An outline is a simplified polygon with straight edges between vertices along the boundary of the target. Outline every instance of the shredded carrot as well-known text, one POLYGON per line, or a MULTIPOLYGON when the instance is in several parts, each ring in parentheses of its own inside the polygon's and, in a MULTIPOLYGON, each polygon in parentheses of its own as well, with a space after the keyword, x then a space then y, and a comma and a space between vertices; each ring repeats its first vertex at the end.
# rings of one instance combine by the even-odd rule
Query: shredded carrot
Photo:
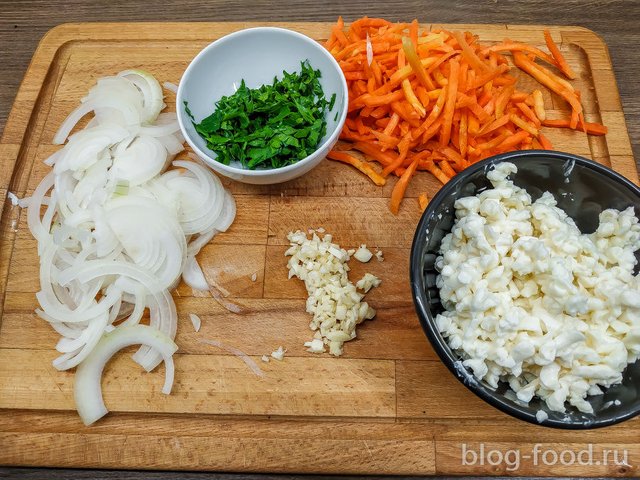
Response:
MULTIPOLYGON (((606 135, 608 131, 607 127, 601 124, 597 123, 593 123, 585 122, 584 125, 586 133, 593 135, 599 136, 606 135)), ((573 128, 570 121, 564 120, 555 120, 547 119, 542 122, 543 125, 548 127, 563 128, 573 128)))
POLYGON ((537 48, 527 44, 514 42, 504 42, 484 49, 482 53, 486 55, 492 52, 519 51, 530 53, 551 65, 556 65, 554 58, 537 48))
POLYGON ((392 23, 385 20, 363 17, 346 27, 341 19, 332 27, 325 46, 338 61, 347 81, 349 100, 347 120, 340 135, 341 141, 330 154, 328 158, 351 165, 368 176, 375 184, 382 184, 390 174, 400 177, 393 190, 390 208, 396 214, 411 178, 419 171, 427 171, 444 184, 470 164, 499 153, 516 149, 553 148, 543 131, 546 127, 571 128, 595 135, 606 134, 606 126, 585 121, 579 92, 566 78, 576 77, 547 31, 543 37, 550 54, 534 46, 506 39, 495 45, 482 45, 477 37, 467 32, 451 32, 439 29, 428 32, 421 29, 417 21, 409 23, 392 23), (543 87, 555 93, 567 102, 567 112, 561 120, 548 120, 544 105, 543 87), (530 76, 544 86, 528 91, 517 86, 517 71, 530 76), (544 67, 540 61, 558 68, 560 75, 544 67), (367 58, 368 41, 373 49, 373 58, 367 58), (351 156, 349 150, 359 152, 351 156))
POLYGON ((544 106, 544 102, 542 92, 537 89, 532 92, 534 110, 539 120, 544 121, 546 118, 546 112, 544 106))
POLYGON ((570 79, 575 79, 576 75, 569 65, 564 57, 560 51, 556 43, 554 42, 548 29, 544 29, 544 36, 546 44, 552 55, 558 68, 570 79))
POLYGON ((457 94, 459 67, 459 63, 457 59, 455 59, 450 62, 450 76, 449 83, 447 86, 447 97, 445 104, 443 115, 444 115, 442 128, 442 132, 440 138, 440 145, 448 145, 450 138, 454 111, 456 102, 457 94))
POLYGON ((541 133, 540 135, 539 133, 538 139, 540 144, 543 149, 552 150, 553 148, 552 144, 551 143, 547 138, 546 136, 541 133))
POLYGON ((390 205, 390 209, 393 214, 397 215, 399 211, 399 208, 405 193, 410 180, 417 168, 418 164, 418 159, 415 159, 402 175, 394 187, 391 194, 390 205))
POLYGON ((339 152, 332 150, 327 154, 327 158, 349 164, 366 174, 377 186, 385 186, 386 180, 370 166, 368 162, 363 161, 343 152, 339 152))
POLYGON ((427 193, 421 193, 418 198, 418 201, 420 209, 423 213, 426 208, 429 202, 429 197, 428 199, 427 193))

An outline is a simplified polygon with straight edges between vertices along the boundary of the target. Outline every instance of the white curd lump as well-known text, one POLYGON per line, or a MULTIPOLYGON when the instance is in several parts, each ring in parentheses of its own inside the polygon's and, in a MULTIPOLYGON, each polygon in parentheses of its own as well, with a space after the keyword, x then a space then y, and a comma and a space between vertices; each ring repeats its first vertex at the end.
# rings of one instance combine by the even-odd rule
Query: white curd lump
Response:
POLYGON ((546 191, 535 203, 525 190, 514 185, 507 177, 517 172, 516 165, 504 162, 486 175, 495 188, 455 201, 456 218, 452 231, 443 239, 436 267, 440 273, 437 284, 446 311, 436 317, 438 329, 476 377, 496 388, 500 380, 508 382, 520 401, 527 403, 536 395, 544 400, 551 411, 564 412, 566 402, 585 413, 594 413, 586 396, 602 394, 601 388, 621 382, 623 370, 640 357, 640 276, 634 275, 635 253, 640 247, 640 225, 631 206, 622 212, 611 209, 601 212, 597 230, 591 234, 582 234, 571 218, 557 206, 554 197, 546 191))

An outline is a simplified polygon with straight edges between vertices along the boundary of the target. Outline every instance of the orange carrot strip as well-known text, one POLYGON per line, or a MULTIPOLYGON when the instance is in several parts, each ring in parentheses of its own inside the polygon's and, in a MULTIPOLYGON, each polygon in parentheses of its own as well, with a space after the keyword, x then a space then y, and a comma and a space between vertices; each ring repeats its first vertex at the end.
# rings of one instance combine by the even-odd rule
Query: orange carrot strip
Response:
POLYGON ((430 139, 436 135, 441 128, 443 123, 443 119, 444 118, 440 117, 429 127, 426 129, 422 135, 422 143, 426 144, 430 139))
POLYGON ((441 152, 450 160, 454 163, 454 166, 457 171, 461 171, 469 165, 464 158, 457 151, 450 147, 445 147, 440 149, 440 153, 441 152))
POLYGON ((371 141, 376 138, 372 135, 361 135, 355 132, 354 132, 345 125, 342 130, 339 138, 343 140, 371 141))
POLYGON ((507 124, 509 121, 509 116, 503 116, 498 118, 492 122, 484 126, 478 133, 478 135, 483 136, 492 132, 507 124))
POLYGON ((343 152, 332 150, 327 154, 327 158, 349 164, 353 166, 366 175, 378 186, 383 186, 386 184, 386 180, 367 163, 353 156, 343 152))
POLYGON ((451 57, 452 57, 459 54, 461 52, 454 50, 448 52, 443 55, 430 65, 427 69, 427 73, 430 74, 434 72, 437 68, 451 57))
POLYGON ((403 103, 396 101, 391 103, 391 108, 393 112, 398 113, 402 120, 403 120, 413 127, 419 127, 419 120, 413 109, 405 109, 403 103))
POLYGON ((541 146, 543 149, 552 150, 553 146, 546 136, 541 133, 540 133, 538 137, 538 141, 540 142, 541 146))
POLYGON ((542 121, 544 121, 546 117, 546 112, 544 106, 544 102, 542 92, 537 89, 532 92, 532 94, 534 105, 534 110, 538 118, 542 121))
POLYGON ((444 117, 440 139, 440 145, 445 146, 449 143, 451 132, 453 116, 457 95, 457 91, 459 75, 459 69, 460 65, 457 59, 455 59, 450 62, 450 81, 447 87, 447 99, 445 103, 443 114, 444 117))
POLYGON ((473 136, 478 135, 480 129, 479 124, 479 119, 474 115, 470 115, 468 119, 468 130, 469 134, 473 136))
POLYGON ((371 130, 371 132, 378 140, 382 147, 383 152, 387 149, 392 149, 396 147, 400 141, 400 139, 375 130, 371 130))
POLYGON ((500 118, 504 114, 505 108, 514 90, 512 86, 503 87, 501 92, 498 96, 495 101, 495 112, 496 118, 500 118))
POLYGON ((399 143, 398 146, 399 155, 398 156, 393 163, 387 166, 383 170, 382 174, 385 178, 393 171, 397 168, 401 166, 408 153, 410 141, 411 141, 409 133, 403 137, 399 143))
POLYGON ((498 145, 496 147, 497 150, 502 151, 506 151, 518 145, 528 138, 530 134, 526 131, 522 130, 509 136, 498 145))
POLYGON ((360 111, 360 116, 365 117, 371 116, 370 115, 374 109, 374 107, 367 106, 360 111))
POLYGON ((518 103, 525 102, 528 96, 526 93, 522 92, 514 92, 511 97, 510 100, 511 102, 518 103))
POLYGON ((378 63, 375 58, 374 58, 371 64, 371 70, 375 79, 376 85, 378 86, 382 85, 383 82, 382 77, 382 72, 378 63))
POLYGON ((518 102, 520 103, 516 103, 516 107, 521 110, 521 111, 536 127, 540 127, 541 125, 541 121, 531 109, 530 107, 523 102, 518 102))
POLYGON ((357 104, 359 100, 362 104, 370 106, 375 106, 388 105, 392 103, 402 99, 404 95, 402 91, 400 90, 385 95, 373 96, 368 94, 364 94, 352 103, 357 104))
POLYGON ((416 139, 430 127, 436 120, 439 116, 443 108, 445 102, 446 100, 447 90, 448 89, 444 88, 440 90, 440 93, 430 113, 423 123, 420 126, 413 137, 413 139, 416 139))
POLYGON ((435 176, 443 185, 447 183, 451 178, 444 173, 441 169, 432 162, 425 164, 427 170, 435 176))
POLYGON ((452 33, 453 37, 455 38, 462 50, 462 55, 473 68, 478 72, 485 73, 488 69, 487 65, 483 63, 474 51, 469 45, 466 40, 463 33, 457 31, 452 33))
POLYGON ((456 175, 456 172, 451 166, 447 160, 440 160, 442 161, 438 162, 438 167, 442 170, 444 174, 451 178, 456 175))
POLYGON ((426 114, 425 107, 421 104, 412 88, 409 80, 405 79, 402 83, 402 89, 404 93, 406 99, 420 117, 424 117, 426 114))
POLYGON ((379 163, 384 166, 386 166, 392 163, 396 160, 397 156, 394 152, 384 152, 375 145, 369 142, 356 142, 353 144, 353 148, 361 152, 379 163))
MULTIPOLYGON (((596 123, 585 122, 586 133, 597 136, 606 135, 608 132, 608 128, 602 124, 596 123)), ((542 122, 542 126, 561 128, 570 128, 570 121, 566 120, 555 120, 547 119, 542 122)))
POLYGON ((503 142, 503 141, 512 134, 509 132, 503 132, 493 139, 483 143, 476 145, 476 149, 482 151, 490 150, 494 148, 503 142))
POLYGON ((399 122, 400 118, 398 114, 394 112, 390 120, 384 130, 383 133, 387 135, 392 135, 393 131, 397 126, 399 122))
MULTIPOLYGON (((583 112, 579 112, 574 109, 573 109, 571 113, 570 120, 570 128, 572 129, 576 129, 578 125, 578 121, 580 120, 580 116, 583 112)), ((579 91, 574 92, 579 102, 581 100, 581 96, 579 91)), ((584 124, 584 121, 580 123, 584 124)), ((584 126, 583 124, 583 129, 584 131, 584 126)))
POLYGON ((428 205, 429 201, 428 197, 426 193, 421 193, 418 198, 419 207, 422 212, 424 212, 424 211, 428 205))
POLYGON ((497 69, 488 72, 476 78, 474 83, 467 87, 467 91, 475 89, 483 86, 497 77, 503 74, 509 70, 509 66, 504 64, 497 67, 497 69))
POLYGON ((576 75, 575 73, 568 64, 566 60, 560 51, 556 43, 554 42, 548 29, 544 29, 544 36, 546 44, 552 55, 555 60, 555 63, 562 72, 570 79, 575 79, 576 75))
POLYGON ((390 109, 388 105, 381 105, 383 106, 379 106, 376 108, 371 112, 370 116, 374 118, 381 118, 388 114, 390 109))
POLYGON ((459 126, 459 146, 460 154, 464 157, 466 156, 468 143, 468 114, 465 110, 461 115, 459 126))
POLYGON ((481 51, 482 54, 486 55, 492 52, 496 52, 519 51, 531 53, 551 65, 556 65, 556 62, 553 57, 537 48, 527 44, 515 42, 505 42, 503 43, 494 45, 486 48, 481 51))
POLYGON ((420 59, 417 54, 414 46, 410 40, 404 37, 402 41, 404 53, 409 64, 412 70, 416 75, 416 76, 425 89, 430 90, 435 90, 435 85, 426 71, 420 59))
POLYGON ((394 187, 391 194, 390 205, 390 209, 393 214, 396 215, 398 214, 400 205, 404 196, 408 185, 411 178, 415 172, 418 165, 418 159, 415 159, 402 175, 394 187))
POLYGON ((428 93, 423 86, 418 86, 415 90, 415 92, 420 102, 425 108, 425 110, 429 106, 431 99, 429 95, 429 91, 428 93))
POLYGON ((578 113, 582 113, 582 107, 576 96, 574 91, 566 88, 560 80, 564 81, 531 61, 522 54, 518 52, 514 52, 514 61, 516 65, 541 83, 560 95, 571 105, 573 109, 578 111, 578 113))
POLYGON ((345 79, 348 81, 353 80, 365 80, 368 78, 364 72, 358 72, 352 71, 350 72, 344 72, 345 79))
POLYGON ((346 36, 342 30, 343 26, 340 26, 340 21, 341 17, 340 16, 338 25, 334 26, 332 31, 336 38, 339 44, 344 47, 345 46, 349 43, 349 41, 346 36))
POLYGON ((518 116, 514 114, 510 114, 508 117, 512 123, 521 129, 529 133, 534 136, 537 136, 539 133, 538 129, 533 125, 530 124, 518 116))

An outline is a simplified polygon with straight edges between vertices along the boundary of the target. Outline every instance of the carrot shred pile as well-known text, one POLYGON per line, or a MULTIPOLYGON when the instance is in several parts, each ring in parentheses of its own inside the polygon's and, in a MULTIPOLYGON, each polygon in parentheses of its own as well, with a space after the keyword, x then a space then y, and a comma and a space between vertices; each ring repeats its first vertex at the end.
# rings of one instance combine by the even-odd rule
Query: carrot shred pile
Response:
MULTIPOLYGON (((339 63, 345 75, 349 91, 349 113, 340 137, 345 143, 340 144, 328 155, 329 159, 349 164, 368 176, 377 185, 384 185, 389 175, 399 176, 391 195, 390 210, 397 215, 409 181, 419 171, 428 171, 443 184, 469 165, 490 156, 513 150, 552 149, 552 144, 541 132, 542 127, 570 128, 594 135, 607 134, 606 126, 585 121, 579 92, 564 78, 538 63, 537 59, 555 68, 568 79, 577 77, 546 29, 543 36, 550 54, 530 45, 505 39, 501 44, 481 46, 477 37, 468 32, 451 32, 443 29, 421 30, 416 20, 410 23, 392 23, 383 19, 363 17, 346 26, 340 16, 325 45, 339 63), (512 63, 565 100, 572 110, 568 119, 549 119, 545 110, 542 91, 523 92, 516 88, 516 78, 511 75, 507 52, 511 54, 512 63)), ((424 193, 419 202, 421 208, 425 208, 427 197, 424 193)))

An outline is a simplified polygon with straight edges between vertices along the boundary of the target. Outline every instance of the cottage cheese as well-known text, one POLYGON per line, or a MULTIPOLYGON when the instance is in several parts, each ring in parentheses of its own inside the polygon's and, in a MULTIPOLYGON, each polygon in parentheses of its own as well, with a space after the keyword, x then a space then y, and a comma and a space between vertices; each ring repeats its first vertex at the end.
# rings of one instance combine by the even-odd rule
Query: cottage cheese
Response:
POLYGON ((631 207, 623 211, 606 210, 601 213, 599 226, 593 234, 582 234, 569 216, 556 206, 554 197, 547 192, 534 202, 525 190, 514 185, 507 176, 518 171, 514 164, 504 162, 486 175, 494 187, 475 196, 458 199, 455 204, 456 219, 451 233, 443 239, 436 267, 440 273, 437 284, 446 311, 436 317, 437 327, 474 375, 495 388, 499 381, 507 381, 520 401, 527 403, 536 395, 545 400, 550 411, 564 412, 566 401, 584 413, 592 413, 592 407, 585 397, 602 393, 601 388, 621 382, 624 367, 640 358, 640 277, 633 273, 636 262, 634 252, 640 248, 640 224, 631 207))

